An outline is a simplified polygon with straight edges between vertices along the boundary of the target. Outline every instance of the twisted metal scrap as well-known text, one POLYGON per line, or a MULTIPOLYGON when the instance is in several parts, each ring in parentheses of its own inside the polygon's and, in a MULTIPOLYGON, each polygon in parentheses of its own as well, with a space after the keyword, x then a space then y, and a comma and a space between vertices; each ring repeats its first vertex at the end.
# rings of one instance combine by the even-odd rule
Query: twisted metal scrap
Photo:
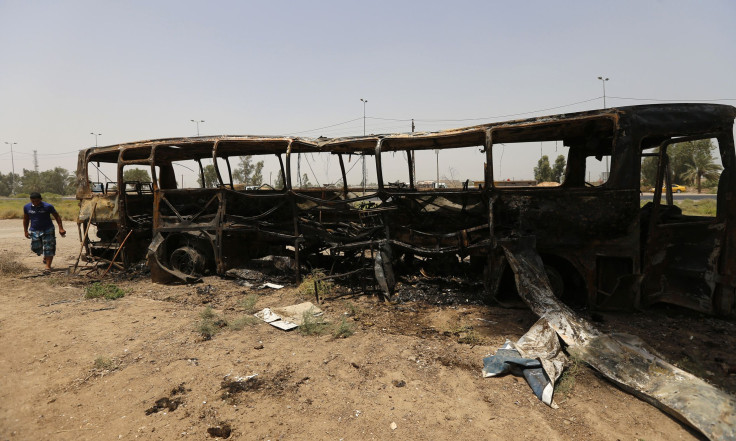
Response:
POLYGON ((547 321, 549 325, 568 346, 569 351, 583 360, 622 388, 698 430, 711 440, 736 440, 736 400, 730 395, 699 378, 668 363, 636 337, 619 334, 602 334, 594 326, 556 299, 549 285, 542 261, 535 248, 534 237, 509 240, 501 242, 506 257, 514 272, 519 294, 535 313, 547 321))

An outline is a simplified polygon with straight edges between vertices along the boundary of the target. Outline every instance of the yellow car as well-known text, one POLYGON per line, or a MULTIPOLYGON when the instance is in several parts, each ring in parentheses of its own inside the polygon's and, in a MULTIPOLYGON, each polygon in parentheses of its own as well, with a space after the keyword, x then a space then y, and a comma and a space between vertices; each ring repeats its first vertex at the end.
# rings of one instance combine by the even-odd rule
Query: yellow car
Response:
MULTIPOLYGON (((671 186, 673 194, 674 193, 681 193, 687 191, 687 187, 682 185, 676 184, 672 184, 671 186)), ((666 187, 662 186, 662 193, 666 192, 666 187)), ((653 187, 650 191, 654 192, 654 188, 653 187)))

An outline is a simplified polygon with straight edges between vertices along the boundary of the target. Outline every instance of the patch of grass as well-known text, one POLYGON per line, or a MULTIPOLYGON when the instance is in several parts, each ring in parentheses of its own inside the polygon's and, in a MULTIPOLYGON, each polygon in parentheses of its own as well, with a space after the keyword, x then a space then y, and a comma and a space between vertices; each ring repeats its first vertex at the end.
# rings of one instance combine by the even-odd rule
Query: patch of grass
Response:
POLYGON ((479 345, 483 343, 482 337, 476 332, 472 326, 465 325, 459 322, 455 327, 451 328, 444 332, 444 336, 457 336, 457 342, 461 344, 467 344, 472 346, 479 345))
POLYGON ((717 204, 715 199, 703 199, 699 200, 686 199, 675 201, 675 204, 682 209, 683 215, 702 216, 709 216, 713 217, 716 216, 716 206, 717 204))
POLYGON ((213 320, 217 315, 209 304, 204 310, 200 312, 200 316, 202 320, 213 320))
POLYGON ((326 276, 323 271, 316 269, 303 278, 302 282, 297 289, 297 292, 306 298, 315 298, 315 281, 320 296, 331 295, 335 287, 333 280, 317 280, 326 276))
POLYGON ((460 335, 457 341, 462 344, 467 344, 473 346, 482 344, 482 338, 477 334, 473 328, 467 328, 467 330, 460 335))
POLYGON ((216 326, 214 321, 210 320, 202 320, 197 323, 196 329, 195 327, 196 332, 200 334, 205 340, 209 340, 221 329, 217 326, 216 326))
POLYGON ((228 319, 222 316, 218 315, 212 307, 208 305, 205 309, 200 312, 200 320, 195 323, 195 331, 202 336, 205 340, 209 340, 223 329, 236 331, 241 330, 247 326, 252 326, 260 322, 258 319, 250 315, 244 315, 236 318, 228 319))
MULTIPOLYGON (((698 200, 688 199, 674 201, 675 205, 681 208, 683 215, 694 216, 708 216, 712 217, 716 216, 716 211, 717 201, 714 199, 702 199, 698 200)), ((651 201, 641 201, 640 207, 642 207, 651 201)), ((665 201, 663 194, 662 201, 665 201)))
POLYGON ((585 363, 578 357, 571 353, 570 358, 570 364, 560 377, 555 388, 555 394, 560 394, 566 397, 570 395, 572 392, 576 383, 577 378, 582 372, 585 363))
POLYGON ((245 297, 238 302, 238 306, 243 309, 247 313, 254 313, 256 310, 255 306, 259 298, 257 294, 250 294, 245 297))
POLYGON ((221 328, 220 324, 224 323, 215 312, 212 307, 208 305, 205 309, 200 312, 200 319, 195 326, 195 331, 199 334, 206 340, 210 340, 213 336, 219 332, 221 328))
POLYGON ((232 330, 237 331, 241 330, 246 327, 256 325, 260 320, 255 317, 251 315, 244 315, 237 318, 230 320, 228 320, 227 324, 227 328, 232 330))
POLYGON ((347 310, 347 315, 351 317, 357 317, 361 315, 362 311, 358 306, 353 303, 349 301, 343 303, 347 310))
POLYGON ((24 273, 28 271, 28 267, 21 262, 19 258, 19 254, 14 252, 8 252, 0 254, 0 275, 7 276, 13 276, 18 275, 24 273))
POLYGON ((119 367, 119 363, 114 359, 108 357, 102 356, 98 356, 95 360, 93 366, 95 369, 102 370, 108 370, 110 371, 115 370, 119 367))
POLYGON ((125 296, 125 291, 118 287, 114 284, 105 284, 97 282, 86 288, 85 298, 89 299, 98 298, 104 298, 108 300, 114 300, 125 296))
POLYGON ((343 317, 340 323, 336 325, 333 332, 333 336, 335 339, 340 338, 346 338, 354 334, 355 330, 354 329, 354 324, 347 322, 345 317, 343 317))
MULTIPOLYGON (((69 221, 76 220, 79 212, 78 200, 61 199, 60 197, 48 197, 44 194, 44 201, 51 203, 55 208, 63 220, 69 221)), ((23 219, 23 206, 31 201, 26 197, 22 199, 12 199, 0 198, 0 219, 23 219)))
POLYGON ((314 311, 310 307, 310 310, 303 313, 302 320, 302 324, 298 327, 299 332, 303 335, 322 335, 328 331, 328 324, 324 320, 322 316, 316 317, 314 315, 314 311))

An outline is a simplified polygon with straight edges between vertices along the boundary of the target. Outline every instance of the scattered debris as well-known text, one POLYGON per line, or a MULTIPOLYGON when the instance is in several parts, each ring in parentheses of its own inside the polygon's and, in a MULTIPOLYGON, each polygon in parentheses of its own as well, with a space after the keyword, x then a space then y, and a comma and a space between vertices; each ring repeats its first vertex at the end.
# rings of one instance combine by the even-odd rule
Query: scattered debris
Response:
POLYGON ((390 425, 390 429, 392 430, 396 430, 398 426, 397 425, 395 422, 392 422, 390 425))
POLYGON ((540 361, 536 359, 526 358, 518 351, 514 344, 507 340, 505 344, 494 354, 483 359, 484 367, 482 371, 484 377, 490 377, 503 375, 509 373, 523 376, 537 397, 544 403, 553 408, 558 408, 552 401, 553 395, 554 381, 547 374, 540 361))
POLYGON ((266 277, 262 272, 255 270, 244 268, 236 268, 228 270, 225 274, 226 276, 253 283, 257 283, 263 281, 266 277))
POLYGON ((185 389, 183 382, 178 386, 170 391, 169 397, 163 397, 157 400, 153 406, 145 411, 146 416, 163 410, 174 411, 183 403, 183 398, 181 395, 185 394, 190 389, 185 389))
POLYGON ((323 311, 310 302, 303 302, 303 303, 282 307, 273 308, 272 310, 284 320, 300 325, 303 323, 304 313, 307 312, 313 316, 318 317, 323 315, 323 311))
POLYGON ((284 307, 274 308, 265 308, 253 315, 256 317, 273 326, 286 331, 299 327, 303 322, 305 313, 312 314, 315 318, 320 316, 324 313, 311 302, 305 302, 303 303, 284 307))
POLYGON ((392 380, 393 387, 394 386, 398 388, 404 387, 406 384, 407 383, 403 380, 392 380))
POLYGON ((273 283, 265 283, 258 288, 261 289, 269 288, 274 289, 281 289, 285 286, 273 283))
POLYGON ((208 428, 207 433, 212 437, 217 437, 225 439, 229 438, 232 432, 231 426, 229 424, 220 422, 218 426, 208 428))
POLYGON ((271 255, 256 259, 252 259, 249 264, 271 272, 278 271, 276 272, 288 273, 293 271, 296 266, 295 260, 288 256, 282 256, 271 255))
POLYGON ((202 295, 211 295, 217 292, 217 288, 209 284, 208 284, 204 286, 200 286, 195 289, 197 294, 202 295))
POLYGON ((595 327, 558 300, 552 291, 541 259, 535 248, 535 241, 532 236, 505 241, 502 244, 508 262, 515 274, 516 282, 520 296, 541 319, 533 327, 546 323, 567 346, 570 353, 584 361, 618 385, 696 429, 712 440, 736 439, 736 399, 695 376, 672 365, 659 356, 637 337, 623 334, 602 334, 595 327))

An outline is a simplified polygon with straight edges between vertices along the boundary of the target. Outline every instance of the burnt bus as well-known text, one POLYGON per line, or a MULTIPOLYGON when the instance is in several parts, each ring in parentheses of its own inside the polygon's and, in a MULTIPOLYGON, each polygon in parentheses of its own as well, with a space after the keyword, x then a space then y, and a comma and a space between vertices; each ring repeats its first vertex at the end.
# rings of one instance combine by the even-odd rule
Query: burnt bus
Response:
POLYGON ((267 256, 289 256, 297 280, 303 267, 319 266, 333 273, 369 270, 387 295, 392 294, 396 271, 422 266, 455 271, 457 267, 483 281, 489 298, 500 299, 512 274, 502 250, 502 243, 530 237, 544 263, 552 288, 564 299, 598 309, 640 308, 663 301, 710 314, 726 315, 734 312, 736 257, 736 221, 733 126, 735 107, 709 104, 668 104, 614 108, 481 125, 437 132, 333 138, 227 136, 161 139, 81 150, 77 170, 80 236, 87 222, 96 227, 96 234, 85 238, 86 257, 91 260, 110 260, 119 248, 125 266, 146 258, 154 281, 191 280, 205 273, 221 274, 267 256), (707 139, 715 147, 723 170, 718 182, 715 216, 686 216, 673 202, 669 148, 673 144, 707 139), (566 154, 559 185, 508 185, 501 169, 511 155, 532 156, 529 145, 535 149, 534 162, 545 145, 566 154), (642 159, 656 163, 656 180, 650 202, 642 205, 642 159), (268 185, 237 185, 245 169, 259 163, 269 171, 268 185), (138 167, 150 173, 151 183, 124 180, 126 169, 138 167), (435 178, 436 185, 418 185, 418 176, 435 178), (199 177, 185 185, 184 167, 199 177), (440 158, 450 177, 440 182, 440 158), (112 179, 93 179, 101 171, 112 179))

